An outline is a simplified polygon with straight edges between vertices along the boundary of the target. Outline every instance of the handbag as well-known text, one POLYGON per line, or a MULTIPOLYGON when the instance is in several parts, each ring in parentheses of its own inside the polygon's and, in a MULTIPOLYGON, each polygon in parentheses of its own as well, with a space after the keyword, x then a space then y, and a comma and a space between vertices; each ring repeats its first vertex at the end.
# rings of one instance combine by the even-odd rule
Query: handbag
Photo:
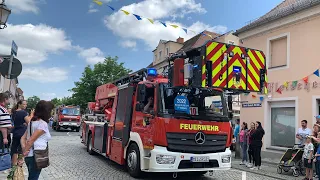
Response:
MULTIPOLYGON (((48 144, 47 142, 47 146, 45 150, 35 150, 33 145, 32 147, 35 161, 35 164, 38 170, 39 169, 40 169, 48 167, 50 163, 49 162, 49 153, 48 144)), ((32 121, 30 121, 30 138, 32 134, 32 121)))
MULTIPOLYGON (((11 157, 10 152, 9 145, 4 145, 3 141, 2 144, 2 148, 0 154, 0 171, 6 170, 11 168, 11 157)), ((3 140, 2 135, 0 132, 1 136, 2 142, 3 140)))

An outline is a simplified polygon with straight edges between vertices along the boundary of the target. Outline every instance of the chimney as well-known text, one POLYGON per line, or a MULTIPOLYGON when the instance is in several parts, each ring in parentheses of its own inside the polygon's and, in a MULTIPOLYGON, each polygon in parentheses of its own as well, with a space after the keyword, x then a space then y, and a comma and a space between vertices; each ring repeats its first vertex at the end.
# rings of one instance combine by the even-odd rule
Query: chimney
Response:
POLYGON ((184 38, 179 37, 176 41, 178 43, 179 43, 183 44, 184 42, 184 38))

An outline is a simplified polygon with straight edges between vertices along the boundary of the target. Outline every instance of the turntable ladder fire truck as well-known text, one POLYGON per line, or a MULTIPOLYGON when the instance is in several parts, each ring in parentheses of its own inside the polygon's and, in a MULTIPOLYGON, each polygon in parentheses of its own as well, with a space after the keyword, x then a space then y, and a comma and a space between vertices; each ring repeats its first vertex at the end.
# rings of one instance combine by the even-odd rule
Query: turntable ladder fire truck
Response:
POLYGON ((174 54, 169 60, 168 78, 158 75, 155 69, 143 69, 114 82, 97 87, 95 99, 97 101, 88 103, 88 107, 91 113, 85 115, 81 137, 82 141, 87 147, 87 151, 91 154, 98 153, 121 165, 127 166, 129 174, 134 177, 140 176, 142 172, 172 172, 175 178, 179 172, 188 172, 194 175, 201 175, 209 171, 231 168, 231 155, 230 146, 232 142, 232 129, 229 122, 232 99, 225 97, 235 94, 253 92, 261 92, 265 91, 266 75, 265 57, 262 51, 210 41, 203 46, 181 54, 174 54), (227 101, 229 106, 228 112, 227 101))

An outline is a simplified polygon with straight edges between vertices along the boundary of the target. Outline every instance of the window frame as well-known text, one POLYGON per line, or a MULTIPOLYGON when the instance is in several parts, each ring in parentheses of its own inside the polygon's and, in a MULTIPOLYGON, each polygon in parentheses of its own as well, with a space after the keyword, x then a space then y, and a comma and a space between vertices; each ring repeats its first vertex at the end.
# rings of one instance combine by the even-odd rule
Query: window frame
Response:
POLYGON ((266 58, 266 62, 269 73, 271 71, 273 71, 287 69, 289 68, 290 64, 290 32, 288 32, 275 36, 271 37, 267 39, 267 45, 266 58), (271 65, 272 58, 271 60, 271 42, 274 40, 280 39, 282 38, 287 38, 287 56, 286 65, 273 67, 269 66, 271 65))

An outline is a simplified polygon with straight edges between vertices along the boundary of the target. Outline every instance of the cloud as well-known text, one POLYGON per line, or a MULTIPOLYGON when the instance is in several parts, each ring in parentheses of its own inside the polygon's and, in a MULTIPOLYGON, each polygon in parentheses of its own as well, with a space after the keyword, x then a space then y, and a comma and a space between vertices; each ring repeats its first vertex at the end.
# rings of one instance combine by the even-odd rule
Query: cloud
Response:
POLYGON ((67 71, 63 69, 56 67, 49 68, 41 67, 34 67, 32 68, 24 68, 20 76, 18 77, 21 79, 28 79, 36 81, 42 83, 54 83, 63 81, 67 79, 68 78, 67 71))
MULTIPOLYGON (((174 28, 170 26, 165 27, 161 24, 156 22, 152 24, 146 19, 141 20, 139 21, 131 14, 127 16, 121 11, 118 11, 111 15, 105 16, 104 21, 106 27, 111 30, 115 34, 123 38, 123 39, 140 40, 144 41, 147 46, 151 49, 155 48, 158 43, 160 39, 169 40, 176 40, 179 36, 185 38, 186 40, 194 36, 195 34, 190 32, 189 31, 187 35, 181 28, 174 28)), ((204 30, 214 31, 218 33, 223 33, 228 29, 224 26, 212 26, 199 21, 187 27, 180 23, 176 22, 166 21, 168 16, 175 17, 182 17, 188 14, 193 13, 206 13, 205 9, 202 8, 200 3, 197 3, 193 0, 183 0, 179 1, 173 0, 168 0, 164 1, 158 0, 151 0, 147 1, 143 1, 138 3, 134 3, 130 5, 122 7, 121 9, 149 18, 160 20, 168 24, 174 24, 180 26, 185 27, 198 33, 204 30)))
POLYGON ((37 14, 39 11, 39 7, 38 9, 37 4, 46 2, 43 0, 8 0, 5 2, 7 6, 13 10, 13 11, 17 13, 26 12, 31 12, 37 14))
POLYGON ((85 49, 80 49, 82 48, 78 49, 81 51, 77 54, 81 57, 85 59, 87 63, 91 64, 95 64, 99 62, 103 62, 105 58, 104 54, 100 49, 96 47, 91 47, 93 48, 85 49))
POLYGON ((46 60, 49 53, 57 53, 63 50, 70 50, 72 47, 71 40, 67 39, 66 34, 62 29, 58 29, 47 25, 42 24, 36 25, 29 24, 13 25, 9 24, 6 29, 1 30, 0 37, 0 54, 10 54, 12 40, 14 40, 18 46, 18 57, 20 61, 24 64, 36 64, 46 60))
POLYGON ((68 66, 71 68, 75 68, 77 66, 73 65, 68 66))
POLYGON ((134 51, 136 48, 136 41, 128 40, 123 40, 119 42, 119 45, 125 48, 132 48, 134 51))

